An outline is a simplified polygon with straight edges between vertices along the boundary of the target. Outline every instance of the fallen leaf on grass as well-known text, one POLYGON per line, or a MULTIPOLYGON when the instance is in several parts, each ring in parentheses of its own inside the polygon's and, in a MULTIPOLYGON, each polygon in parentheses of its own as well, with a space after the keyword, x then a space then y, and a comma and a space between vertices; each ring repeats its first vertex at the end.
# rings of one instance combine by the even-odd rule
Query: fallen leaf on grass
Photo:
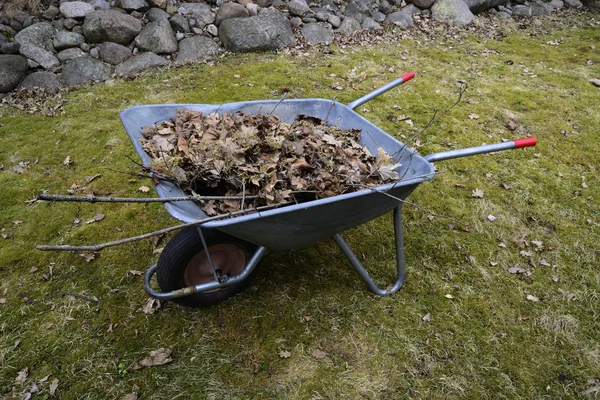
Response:
POLYGON ((469 114, 468 117, 470 119, 479 119, 479 115, 475 114, 469 114))
POLYGON ((513 185, 508 183, 502 183, 501 185, 504 189, 509 190, 511 190, 513 187, 513 185))
POLYGON ((319 359, 321 359, 325 358, 327 354, 323 351, 319 349, 314 349, 311 354, 314 358, 319 359))
POLYGON ((480 189, 476 188, 478 189, 473 190, 471 194, 471 197, 476 198, 483 198, 484 196, 484 191, 480 189))
POLYGON ((50 373, 49 375, 47 375, 41 378, 38 382, 40 384, 44 383, 48 380, 51 375, 50 373))
POLYGON ((427 322, 429 322, 431 319, 431 313, 427 313, 426 315, 422 317, 422 321, 427 322))
POLYGON ((280 351, 279 353, 279 357, 282 358, 287 358, 291 357, 291 352, 287 351, 280 351))
POLYGON ((490 215, 487 216, 487 218, 490 222, 494 222, 496 219, 496 217, 490 214, 490 215))
POLYGON ((68 166, 73 164, 73 161, 71 157, 69 156, 67 156, 63 161, 63 165, 68 166))
POLYGON ((139 191, 145 193, 149 192, 150 188, 146 186, 142 186, 138 188, 139 191))
POLYGON ((122 400, 137 400, 138 398, 138 397, 137 393, 131 393, 122 398, 122 400))
POLYGON ((548 267, 552 265, 544 258, 542 258, 539 262, 540 265, 548 267))
POLYGON ((143 367, 161 366, 172 362, 171 354, 172 350, 168 348, 160 348, 150 352, 150 355, 139 362, 139 365, 143 367))
POLYGON ((5 304, 6 302, 6 298, 0 298, 0 304, 5 304))
POLYGON ((18 375, 15 380, 15 384, 20 384, 24 382, 26 382, 25 381, 29 375, 29 370, 27 367, 19 371, 18 375))
POLYGON ((600 79, 593 78, 589 80, 590 83, 597 87, 600 87, 600 79))
POLYGON ((446 294, 444 297, 448 299, 453 299, 454 297, 450 294, 446 294))
POLYGON ((531 257, 531 252, 530 252, 523 250, 519 253, 522 257, 529 258, 531 257))
POLYGON ((85 254, 81 254, 80 256, 88 263, 92 261, 96 258, 97 254, 98 253, 89 253, 85 254))
POLYGON ((38 269, 37 267, 33 266, 32 268, 31 266, 30 273, 35 273, 38 269))
POLYGON ((493 266, 497 266, 498 264, 498 262, 492 261, 490 261, 490 265, 493 266))
POLYGON ((313 318, 312 317, 308 315, 304 317, 304 320, 308 322, 309 321, 313 318))
POLYGON ((153 298, 148 298, 142 310, 145 314, 153 315, 161 306, 160 300, 153 298))
POLYGON ((96 222, 102 221, 105 217, 105 215, 100 213, 94 216, 93 219, 90 220, 86 222, 86 224, 90 224, 96 222))
POLYGON ((12 171, 18 174, 22 174, 29 168, 30 164, 30 162, 20 162, 15 166, 13 167, 12 171))
POLYGON ((533 302, 539 302, 539 298, 535 296, 531 295, 527 295, 526 299, 533 302))
POLYGON ((531 276, 532 274, 532 272, 528 270, 521 268, 518 264, 508 269, 508 272, 512 274, 521 274, 525 276, 531 276))
POLYGON ((511 131, 513 131, 517 128, 517 124, 513 121, 511 120, 509 120, 505 127, 511 131))
POLYGON ((58 379, 54 379, 51 383, 49 387, 49 392, 50 396, 54 396, 55 393, 58 387, 59 380, 58 379))
POLYGON ((128 273, 135 276, 140 276, 144 274, 144 271, 136 270, 129 270, 128 273))

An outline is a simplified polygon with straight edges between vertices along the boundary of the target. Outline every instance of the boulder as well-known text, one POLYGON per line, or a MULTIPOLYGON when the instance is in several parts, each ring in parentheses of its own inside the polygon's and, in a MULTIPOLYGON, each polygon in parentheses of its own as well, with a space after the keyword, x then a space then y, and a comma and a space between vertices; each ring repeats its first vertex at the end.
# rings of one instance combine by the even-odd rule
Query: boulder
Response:
POLYGON ((89 0, 89 4, 91 4, 94 8, 94 10, 106 10, 110 9, 110 4, 105 0, 89 0))
POLYGON ((43 48, 30 43, 22 43, 19 50, 20 54, 35 62, 41 66, 45 69, 51 69, 59 66, 60 64, 59 60, 54 56, 54 54, 48 51, 43 48))
POLYGON ((32 44, 45 50, 50 52, 54 51, 53 43, 54 28, 50 23, 44 22, 39 22, 41 23, 34 24, 22 30, 17 34, 15 36, 15 41, 23 44, 27 43, 32 44))
POLYGON ((116 75, 121 76, 136 75, 145 70, 153 68, 162 67, 169 65, 168 61, 154 53, 150 52, 142 53, 135 57, 129 59, 120 64, 116 68, 116 75))
POLYGON ((268 12, 247 18, 236 18, 223 21, 219 30, 219 37, 224 47, 229 50, 235 52, 245 52, 274 50, 295 44, 295 38, 288 20, 283 15, 276 12, 268 12))
POLYGON ((189 14, 202 13, 212 12, 211 6, 205 3, 182 3, 179 5, 180 10, 184 11, 185 14, 189 14))
POLYGON ((42 15, 42 18, 49 20, 51 20, 58 16, 58 15, 60 12, 59 8, 53 5, 50 5, 42 15))
POLYGON ((175 59, 176 62, 196 62, 210 59, 219 54, 221 50, 218 44, 213 40, 204 36, 193 36, 182 40, 179 44, 179 51, 177 56, 175 59))
POLYGON ((176 14, 169 18, 169 21, 174 32, 188 32, 190 31, 190 27, 188 22, 186 18, 179 14, 176 14))
POLYGON ((451 23, 451 24, 464 25, 470 24, 473 20, 473 15, 468 6, 463 0, 436 0, 431 10, 433 20, 451 23))
POLYGON ((436 0, 410 0, 410 3, 417 7, 421 9, 427 9, 431 7, 432 7, 436 0))
POLYGON ((333 31, 331 29, 328 25, 317 23, 308 23, 302 27, 301 32, 303 37, 307 43, 312 44, 330 43, 333 41, 334 37, 333 31))
POLYGON ((341 23, 341 19, 339 16, 332 14, 331 13, 328 19, 329 24, 335 29, 339 28, 341 23))
POLYGON ((80 22, 74 19, 70 18, 67 18, 62 20, 61 19, 63 27, 68 30, 72 30, 74 27, 79 25, 80 23, 80 22))
POLYGON ((117 0, 117 6, 124 10, 129 11, 127 12, 138 11, 143 11, 148 9, 149 7, 145 0, 117 0))
POLYGON ((99 60, 89 57, 83 57, 70 60, 63 65, 62 72, 62 76, 66 84, 70 86, 77 86, 98 81, 105 81, 110 76, 111 70, 111 66, 99 60))
POLYGON ((249 17, 249 11, 245 7, 240 4, 236 3, 229 2, 223 4, 218 10, 216 14, 214 25, 219 26, 221 22, 228 19, 237 18, 242 18, 249 17))
POLYGON ((164 19, 160 19, 146 25, 135 39, 136 46, 141 50, 161 54, 172 53, 177 51, 177 41, 169 21, 164 19))
POLYGON ((92 43, 98 43, 107 41, 127 45, 139 34, 142 29, 142 22, 132 16, 113 10, 97 10, 87 15, 84 22, 83 29, 84 34, 88 41, 92 43))
POLYGON ((512 8, 513 16, 523 16, 530 17, 531 15, 531 7, 527 5, 514 5, 512 8))
POLYGON ((541 3, 531 3, 531 10, 532 16, 540 16, 547 15, 551 14, 554 10, 554 8, 550 5, 549 4, 540 2, 541 3))
MULTIPOLYGON (((159 8, 154 7, 149 10, 146 14, 146 17, 150 23, 151 22, 161 19, 168 19, 170 18, 170 14, 163 10, 159 8)), ((185 19, 185 18, 178 14, 175 15, 177 15, 185 19)))
POLYGON ((464 0, 468 6, 472 13, 477 13, 482 12, 498 6, 506 4, 508 0, 464 0))
POLYGON ((383 29, 382 28, 379 23, 378 23, 374 20, 372 18, 364 16, 361 25, 362 29, 369 31, 379 30, 383 29))
POLYGON ((411 14, 400 11, 389 14, 386 18, 386 22, 390 23, 402 28, 407 28, 413 26, 413 20, 411 14))
POLYGON ((553 0, 547 4, 549 4, 551 6, 555 9, 562 9, 564 6, 564 4, 562 0, 553 0))
POLYGON ((54 36, 53 42, 53 46, 57 51, 61 51, 68 48, 78 47, 85 42, 85 37, 78 33, 66 31, 57 31, 54 36))
POLYGON ((19 55, 0 55, 0 93, 7 93, 14 89, 25 75, 27 71, 28 67, 27 59, 19 55))
POLYGON ((291 0, 288 4, 288 9, 291 16, 296 16, 301 17, 311 12, 311 11, 308 5, 305 0, 291 0))
POLYGON ((361 27, 360 23, 355 19, 351 17, 346 17, 341 23, 339 28, 335 32, 338 33, 345 35, 352 35, 357 32, 360 31, 361 27))
POLYGON ((9 43, 5 43, 0 46, 0 53, 7 54, 19 54, 20 47, 20 43, 16 42, 7 42, 9 43))
POLYGON ((57 76, 57 75, 51 72, 45 71, 35 72, 25 77, 21 83, 18 88, 20 89, 31 90, 35 88, 40 88, 44 89, 45 93, 53 94, 59 91, 63 84, 57 76))
POLYGON ((108 42, 104 42, 97 47, 100 58, 105 62, 113 65, 117 65, 132 57, 132 52, 129 48, 116 43, 108 42))
POLYGON ((67 61, 75 58, 86 57, 87 55, 88 54, 79 48, 69 48, 71 49, 67 49, 60 52, 56 55, 57 59, 63 63, 67 61))
POLYGON ((195 26, 200 29, 204 28, 208 25, 214 24, 215 20, 215 15, 216 14, 211 11, 195 11, 192 15, 192 19, 194 20, 196 24, 195 26))
POLYGON ((60 4, 59 10, 64 16, 66 18, 80 19, 85 18, 86 15, 94 11, 94 6, 86 2, 80 1, 72 1, 60 4))
POLYGON ((568 8, 579 8, 583 7, 583 5, 581 1, 579 0, 562 0, 564 1, 564 5, 568 8))

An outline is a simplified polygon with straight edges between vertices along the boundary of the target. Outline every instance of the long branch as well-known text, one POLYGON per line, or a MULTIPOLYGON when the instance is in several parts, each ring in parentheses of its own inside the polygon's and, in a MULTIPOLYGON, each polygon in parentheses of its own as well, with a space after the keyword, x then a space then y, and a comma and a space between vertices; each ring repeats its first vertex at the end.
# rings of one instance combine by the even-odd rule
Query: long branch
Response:
POLYGON ((250 212, 266 210, 291 204, 293 202, 287 202, 278 204, 263 206, 256 208, 237 211, 206 218, 174 226, 137 236, 90 246, 53 245, 37 245, 36 249, 43 251, 86 251, 97 252, 107 248, 145 239, 188 227, 197 225, 211 221, 222 219, 250 212))
POLYGON ((36 197, 37 200, 52 201, 75 202, 91 202, 89 203, 106 202, 144 203, 157 202, 173 202, 195 200, 240 200, 257 198, 259 196, 186 196, 178 197, 156 198, 132 198, 110 197, 84 196, 67 196, 61 195, 41 194, 36 197))

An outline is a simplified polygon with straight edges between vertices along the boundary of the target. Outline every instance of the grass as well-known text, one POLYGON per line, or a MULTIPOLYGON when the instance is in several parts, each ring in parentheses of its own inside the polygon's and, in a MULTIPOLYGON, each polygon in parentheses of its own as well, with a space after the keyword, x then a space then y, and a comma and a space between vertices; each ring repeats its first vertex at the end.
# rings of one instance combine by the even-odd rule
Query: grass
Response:
MULTIPOLYGON (((281 399, 363 398, 370 399, 454 398, 485 399, 598 398, 600 389, 600 331, 597 320, 600 295, 599 250, 599 89, 587 82, 598 74, 599 52, 588 45, 600 42, 598 15, 584 14, 565 22, 560 18, 536 20, 527 29, 507 22, 503 39, 491 39, 475 33, 444 35, 440 28, 427 40, 402 40, 375 46, 332 46, 333 55, 306 49, 288 54, 234 55, 215 62, 146 74, 134 81, 117 81, 64 93, 64 114, 51 118, 6 107, 0 108, 0 228, 6 237, 0 241, 0 396, 19 396, 39 385, 32 398, 48 398, 50 382, 58 378, 57 396, 62 399, 117 399, 135 391, 144 399, 182 398, 281 399), (470 85, 463 101, 414 143, 423 154, 534 135, 539 141, 538 147, 436 163, 441 174, 415 191, 409 199, 429 210, 461 220, 469 229, 406 205, 404 209, 408 277, 405 287, 397 295, 381 298, 370 295, 332 240, 265 257, 252 288, 220 305, 195 311, 167 302, 152 316, 140 312, 147 299, 140 277, 128 271, 143 269, 157 260, 154 250, 165 244, 146 241, 106 250, 89 263, 80 255, 36 252, 35 244, 92 244, 152 231, 175 223, 158 204, 25 204, 39 192, 64 193, 74 184, 98 195, 145 196, 137 188, 150 182, 117 171, 138 172, 129 158, 137 157, 118 119, 121 110, 140 103, 219 103, 257 99, 279 99, 285 89, 293 97, 333 98, 348 103, 411 68, 418 74, 415 80, 358 108, 361 114, 399 139, 412 136, 412 128, 405 122, 392 123, 390 116, 407 115, 419 129, 431 119, 433 105, 442 111, 456 100, 457 79, 470 85), (173 363, 135 371, 132 366, 159 346, 173 349, 173 363), (506 272, 516 264, 531 271, 531 277, 506 272), (24 383, 14 383, 18 373, 26 367, 30 373, 24 383), (12 171, 21 161, 30 163, 22 173, 12 171), (106 215, 103 221, 87 224, 98 212, 106 215), (514 133, 504 127, 510 119, 518 125, 514 133), (483 189, 484 198, 470 197, 474 189, 483 189), (290 358, 279 357, 280 351, 290 351, 290 358), (341 91, 331 89, 335 82, 345 88, 341 91), (68 155, 75 163, 62 165, 68 155)), ((385 216, 343 234, 380 284, 393 279, 394 257, 391 217, 385 216)))

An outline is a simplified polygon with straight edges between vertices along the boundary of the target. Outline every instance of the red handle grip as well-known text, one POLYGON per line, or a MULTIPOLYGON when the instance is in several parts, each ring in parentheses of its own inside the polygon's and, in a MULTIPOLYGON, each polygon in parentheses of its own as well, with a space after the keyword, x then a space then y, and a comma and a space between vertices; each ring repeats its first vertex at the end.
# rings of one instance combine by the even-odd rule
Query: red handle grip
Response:
POLYGON ((401 77, 405 83, 406 82, 414 78, 415 74, 415 73, 411 71, 401 76, 401 77))
POLYGON ((515 144, 515 148, 519 148, 526 147, 535 146, 537 142, 536 138, 530 137, 532 138, 528 138, 518 139, 513 141, 515 144))

